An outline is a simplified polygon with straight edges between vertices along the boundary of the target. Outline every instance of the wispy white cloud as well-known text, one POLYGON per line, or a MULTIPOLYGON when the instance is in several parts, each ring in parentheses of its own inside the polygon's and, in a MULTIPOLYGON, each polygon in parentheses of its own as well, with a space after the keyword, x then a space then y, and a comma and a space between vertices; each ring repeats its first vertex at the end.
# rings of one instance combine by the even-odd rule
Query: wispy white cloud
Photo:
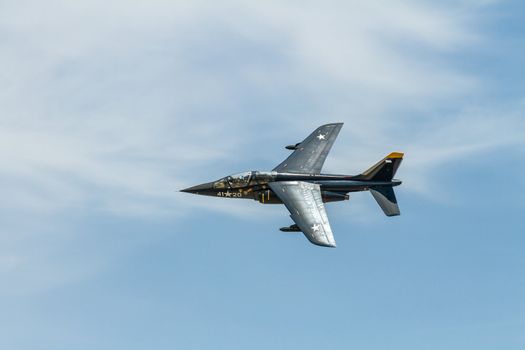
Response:
MULTIPOLYGON (((268 154, 272 141, 287 144, 309 133, 316 125, 329 121, 344 121, 346 125, 326 169, 350 172, 367 166, 393 147, 407 152, 406 187, 422 192, 434 166, 509 144, 524 142, 516 127, 521 125, 522 116, 511 107, 502 116, 497 105, 475 110, 463 99, 483 95, 482 78, 455 67, 454 56, 483 41, 476 31, 476 6, 463 1, 451 8, 413 1, 363 3, 358 1, 304 2, 299 3, 271 1, 262 3, 227 1, 216 4, 200 1, 79 2, 27 0, 0 4, 0 66, 0 190, 5 194, 0 205, 1 212, 44 216, 62 222, 70 211, 105 212, 110 215, 177 216, 198 206, 230 213, 257 213, 254 203, 204 201, 175 193, 176 189, 216 178, 236 166, 249 167, 258 163, 271 164, 279 162, 276 154, 268 154), (267 143, 267 147, 254 147, 254 140, 267 143)), ((21 266, 24 254, 17 255, 21 245, 1 256, 0 262, 6 270, 21 266)))
MULTIPOLYGON (((378 148, 392 143, 387 134, 398 124, 406 127, 413 117, 399 116, 405 111, 421 113, 423 121, 413 123, 423 129, 434 126, 435 120, 426 116, 431 109, 443 103, 451 103, 453 111, 439 133, 446 139, 463 126, 470 128, 472 121, 463 115, 461 124, 454 120, 464 107, 457 99, 477 92, 477 77, 459 72, 446 56, 479 41, 467 3, 448 9, 430 4, 405 1, 395 3, 329 2, 322 6, 309 2, 302 4, 275 2, 248 4, 233 1, 212 7, 205 3, 139 2, 130 6, 119 4, 50 2, 45 4, 28 1, 31 6, 4 4, 0 25, 8 35, 2 43, 4 73, 1 156, 4 176, 14 180, 16 190, 27 194, 9 205, 34 206, 41 202, 40 209, 85 204, 87 198, 99 195, 99 205, 117 208, 115 197, 122 195, 122 208, 145 207, 128 203, 132 200, 154 206, 144 212, 161 211, 172 197, 164 190, 187 184, 186 172, 194 167, 226 158, 258 133, 242 127, 250 122, 250 108, 243 106, 243 99, 268 98, 280 93, 290 97, 289 88, 311 99, 295 110, 308 122, 300 126, 305 132, 328 117, 347 122, 351 139, 361 143, 373 134, 378 148), (250 55, 251 48, 266 56, 261 60, 250 55)), ((283 121, 288 127, 297 127, 295 115, 265 115, 270 128, 283 121)), ((428 137, 410 137, 411 144, 396 144, 421 149, 428 137)), ((456 149, 480 149, 464 138, 456 149)))
MULTIPOLYGON (((115 198, 122 196, 122 208, 137 207, 127 201, 149 202, 155 210, 162 210, 171 194, 166 191, 187 182, 184 174, 206 161, 225 159, 256 132, 248 133, 241 123, 249 109, 240 107, 247 94, 242 88, 264 86, 277 91, 288 88, 301 89, 308 95, 322 91, 334 91, 343 98, 332 102, 343 105, 336 118, 348 113, 343 96, 350 94, 386 109, 398 98, 408 97, 427 101, 451 95, 473 86, 473 78, 458 73, 445 64, 435 64, 432 69, 419 61, 414 48, 399 50, 398 42, 422 44, 424 49, 436 50, 449 49, 470 40, 474 36, 457 17, 429 6, 415 5, 409 2, 367 5, 356 2, 332 2, 324 5, 271 2, 261 5, 228 2, 218 7, 202 3, 139 2, 132 4, 68 3, 57 1, 44 4, 29 2, 32 6, 4 5, 2 27, 9 35, 3 46, 7 53, 2 60, 7 76, 3 97, 2 159, 5 165, 3 176, 14 176, 22 187, 36 189, 27 193, 28 204, 40 203, 46 208, 85 204, 85 199, 99 196, 98 205, 116 207, 115 198), (272 66, 257 61, 245 51, 261 45, 272 66)), ((369 116, 365 107, 351 106, 358 118, 375 119, 373 125, 384 122, 384 116, 369 116)), ((268 116, 268 123, 276 122, 279 116, 268 116)), ((253 93, 269 94, 264 88, 253 93)), ((286 122, 294 125, 293 117, 286 122)))

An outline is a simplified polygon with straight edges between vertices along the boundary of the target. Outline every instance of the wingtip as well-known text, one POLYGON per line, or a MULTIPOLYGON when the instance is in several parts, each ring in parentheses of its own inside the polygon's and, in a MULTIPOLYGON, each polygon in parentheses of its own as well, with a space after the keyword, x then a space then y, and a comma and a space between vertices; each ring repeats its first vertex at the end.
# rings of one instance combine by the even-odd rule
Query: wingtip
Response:
POLYGON ((337 246, 335 241, 316 241, 310 240, 313 244, 318 246, 330 248, 336 248, 337 246))
POLYGON ((334 122, 332 123, 327 123, 320 126, 318 127, 321 128, 331 126, 341 126, 345 124, 342 122, 334 122))

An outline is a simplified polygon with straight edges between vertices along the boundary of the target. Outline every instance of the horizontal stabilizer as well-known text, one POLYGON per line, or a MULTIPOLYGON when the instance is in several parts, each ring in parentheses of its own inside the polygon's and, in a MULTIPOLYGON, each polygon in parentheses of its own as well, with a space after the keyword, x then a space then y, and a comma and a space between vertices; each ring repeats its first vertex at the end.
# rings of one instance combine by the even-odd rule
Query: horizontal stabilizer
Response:
POLYGON ((400 215, 400 212, 396 197, 393 188, 390 186, 375 186, 371 188, 370 187, 370 191, 376 201, 387 216, 393 216, 400 215))

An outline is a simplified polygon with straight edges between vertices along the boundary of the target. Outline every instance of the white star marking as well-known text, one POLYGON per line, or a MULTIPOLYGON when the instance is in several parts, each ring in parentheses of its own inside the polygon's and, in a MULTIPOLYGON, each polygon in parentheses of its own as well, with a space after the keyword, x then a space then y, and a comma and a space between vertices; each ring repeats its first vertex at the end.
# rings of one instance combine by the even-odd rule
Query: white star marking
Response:
POLYGON ((326 134, 320 134, 316 137, 320 140, 325 140, 326 134))
POLYGON ((316 224, 311 227, 314 232, 318 232, 320 229, 320 225, 318 224, 316 224))
POLYGON ((225 194, 226 197, 231 197, 231 192, 230 194, 229 189, 225 194))

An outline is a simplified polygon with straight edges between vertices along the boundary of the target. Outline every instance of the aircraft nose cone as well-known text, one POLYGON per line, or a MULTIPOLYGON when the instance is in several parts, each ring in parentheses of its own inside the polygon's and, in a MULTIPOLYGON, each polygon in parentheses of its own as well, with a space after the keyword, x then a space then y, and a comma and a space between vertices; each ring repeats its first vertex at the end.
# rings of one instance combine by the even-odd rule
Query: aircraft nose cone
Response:
POLYGON ((213 189, 213 183, 209 182, 211 183, 206 183, 194 186, 184 189, 180 190, 180 192, 183 192, 197 194, 205 192, 210 190, 213 189))

